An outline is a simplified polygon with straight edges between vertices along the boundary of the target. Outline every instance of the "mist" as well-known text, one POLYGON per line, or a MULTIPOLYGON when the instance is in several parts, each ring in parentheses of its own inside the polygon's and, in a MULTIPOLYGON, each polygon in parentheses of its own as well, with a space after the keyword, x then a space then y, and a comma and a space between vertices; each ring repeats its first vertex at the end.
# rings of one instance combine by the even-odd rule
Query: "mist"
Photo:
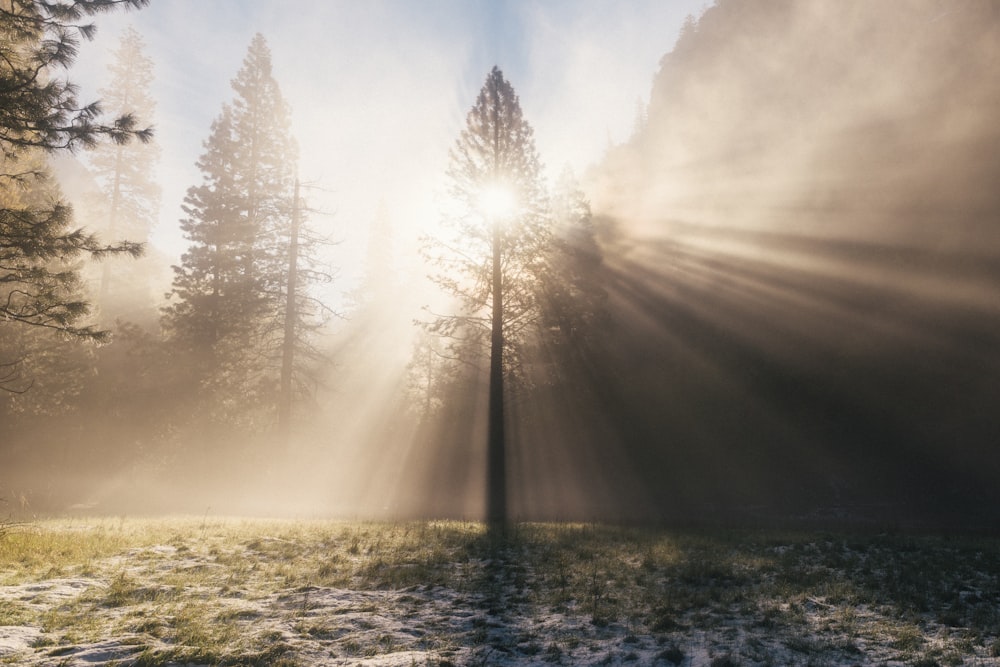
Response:
POLYGON ((997 381, 998 286, 997 165, 996 8, 988 2, 956 6, 917 2, 890 6, 859 3, 720 3, 687 28, 656 74, 646 127, 592 172, 594 207, 608 216, 612 289, 630 332, 649 329, 645 371, 635 392, 670 397, 643 412, 656 427, 637 441, 659 439, 662 447, 635 444, 634 450, 663 464, 698 459, 694 467, 723 483, 706 485, 700 474, 680 481, 698 486, 704 505, 819 508, 852 516, 945 516, 958 521, 994 507, 997 381))
MULTIPOLYGON (((162 345, 161 301, 185 246, 176 226, 185 189, 199 182, 193 165, 250 36, 214 43, 199 56, 222 60, 209 91, 193 83, 196 118, 182 117, 179 89, 197 77, 192 61, 161 63, 162 127, 164 202, 142 276, 125 280, 146 289, 103 309, 116 340, 105 348, 21 337, 0 322, 9 349, 20 349, 31 390, 0 396, 4 431, 0 491, 11 511, 480 519, 484 508, 488 387, 486 363, 454 363, 426 330, 433 316, 455 306, 426 277, 435 271, 420 250, 439 230, 448 153, 492 59, 506 59, 552 183, 564 163, 574 168, 589 204, 599 256, 588 277, 602 303, 603 317, 570 346, 535 344, 506 396, 508 497, 512 519, 636 522, 853 522, 988 525, 998 518, 1000 366, 1000 131, 995 118, 1000 104, 1000 10, 991 2, 719 2, 684 22, 679 14, 661 29, 642 31, 639 13, 589 20, 580 12, 563 31, 556 6, 502 5, 513 35, 485 50, 459 28, 471 20, 496 25, 471 9, 436 4, 431 19, 455 19, 434 33, 427 18, 412 37, 392 5, 376 5, 361 24, 379 32, 378 51, 364 53, 364 31, 348 35, 346 18, 336 25, 347 45, 337 66, 312 68, 286 51, 289 16, 265 11, 282 37, 271 43, 277 77, 290 103, 311 227, 323 241, 319 263, 333 277, 315 295, 329 307, 308 344, 320 360, 298 376, 291 434, 278 434, 271 410, 248 410, 237 392, 210 414, 189 388, 200 369, 162 345), (404 38, 415 68, 384 44, 404 38), (621 63, 651 50, 663 58, 625 68, 621 63), (627 87, 592 89, 615 77, 631 80, 627 87)), ((53 167, 82 224, 101 227, 84 154, 53 167)), ((267 380, 254 400, 266 406, 277 382, 267 380)), ((166 50, 151 25, 146 24, 153 52, 166 50)), ((319 18, 298 39, 316 44, 319 18)), ((100 77, 97 66, 83 58, 85 81, 100 77)), ((253 21, 237 12, 232 24, 247 29, 253 21)))

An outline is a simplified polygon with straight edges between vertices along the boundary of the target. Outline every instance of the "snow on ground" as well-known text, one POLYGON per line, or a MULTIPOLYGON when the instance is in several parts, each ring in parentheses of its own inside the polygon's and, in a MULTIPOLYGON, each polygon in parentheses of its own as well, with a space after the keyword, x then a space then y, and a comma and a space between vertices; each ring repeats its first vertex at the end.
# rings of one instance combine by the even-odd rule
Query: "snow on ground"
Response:
MULTIPOLYGON (((235 600, 231 607, 255 632, 267 633, 290 648, 297 664, 318 666, 361 665, 376 667, 483 664, 488 665, 607 664, 633 663, 651 664, 660 650, 652 640, 625 637, 621 628, 596 629, 583 619, 559 614, 524 616, 514 607, 492 616, 483 609, 489 605, 480 596, 463 594, 441 587, 413 587, 399 591, 368 591, 313 587, 281 593, 259 600, 235 600)), ((0 658, 17 655, 23 665, 49 665, 55 659, 64 666, 109 664, 115 661, 125 665, 150 643, 131 635, 75 645, 45 646, 42 629, 30 627, 0 627, 0 658)), ((101 593, 109 584, 93 580, 60 580, 36 584, 0 587, 0 600, 21 600, 33 605, 58 605, 95 588, 101 593)))
POLYGON ((42 632, 41 628, 26 626, 0 626, 0 659, 9 656, 26 652, 38 639, 42 632))
MULTIPOLYGON (((861 641, 861 648, 853 651, 836 650, 836 638, 818 631, 827 622, 821 602, 808 611, 810 625, 818 629, 815 636, 772 638, 748 628, 747 619, 732 617, 707 630, 688 628, 670 634, 670 639, 635 631, 626 624, 595 625, 586 615, 525 608, 516 604, 496 614, 487 613, 488 602, 478 595, 464 594, 441 587, 414 587, 398 591, 367 591, 311 587, 301 590, 281 592, 260 600, 234 599, 231 606, 249 632, 266 633, 288 648, 284 655, 294 664, 322 667, 357 665, 372 667, 409 667, 413 665, 493 665, 500 667, 519 665, 740 665, 763 664, 802 665, 845 665, 854 664, 905 665, 873 642, 861 641)), ((165 649, 169 646, 132 634, 86 643, 46 646, 42 629, 35 627, 0 627, 0 661, 16 658, 16 664, 35 666, 57 664, 65 666, 128 665, 146 648, 165 649)), ((108 583, 85 579, 69 579, 0 588, 0 600, 20 600, 32 605, 59 604, 108 583)), ((1000 661, 979 655, 973 665, 999 665, 1000 661)))
MULTIPOLYGON (((538 582, 529 566, 518 560, 496 563, 473 559, 455 567, 477 572, 482 578, 455 577, 455 582, 372 589, 281 582, 281 561, 252 560, 269 550, 293 549, 298 546, 285 540, 256 539, 234 548, 201 548, 194 538, 190 542, 139 548, 87 564, 89 576, 60 577, 0 587, 0 613, 9 625, 0 625, 0 664, 77 667, 101 665, 212 665, 239 656, 240 664, 264 664, 385 667, 488 665, 499 667, 561 665, 725 667, 735 665, 1000 665, 985 639, 976 644, 945 624, 923 620, 919 636, 877 604, 834 605, 821 596, 759 598, 719 603, 717 594, 733 583, 711 584, 705 594, 709 604, 652 620, 648 609, 618 612, 605 619, 595 613, 599 595, 616 595, 593 575, 594 600, 568 599, 556 602, 531 590, 538 582), (180 653, 179 626, 196 625, 186 630, 220 646, 220 653, 180 653), (265 566, 279 568, 265 577, 271 588, 252 585, 248 573, 265 566), (33 622, 10 623, 18 615, 33 622)), ((966 598, 981 594, 969 589, 966 598)))
POLYGON ((82 592, 102 582, 87 578, 58 578, 35 583, 4 587, 0 588, 0 599, 16 600, 25 605, 44 609, 67 600, 77 598, 82 592))

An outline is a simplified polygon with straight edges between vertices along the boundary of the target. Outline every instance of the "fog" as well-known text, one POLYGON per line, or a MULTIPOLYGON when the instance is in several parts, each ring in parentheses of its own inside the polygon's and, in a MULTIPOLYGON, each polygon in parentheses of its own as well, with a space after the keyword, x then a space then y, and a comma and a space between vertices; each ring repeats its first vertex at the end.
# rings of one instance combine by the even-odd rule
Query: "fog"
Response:
MULTIPOLYGON (((157 60, 158 129, 164 202, 150 252, 159 265, 156 291, 169 291, 165 269, 186 247, 176 224, 185 189, 200 179, 193 165, 254 30, 271 31, 275 74, 291 107, 313 227, 331 242, 322 259, 336 276, 322 294, 335 313, 313 341, 328 361, 312 370, 288 440, 276 437, 270 415, 251 415, 237 428, 184 422, 190 399, 157 345, 156 314, 109 346, 39 363, 30 393, 0 397, 8 428, 0 490, 12 511, 481 518, 484 499, 487 386, 485 366, 450 368, 418 323, 454 306, 430 283, 420 239, 438 230, 449 151, 490 65, 505 68, 536 134, 550 183, 565 163, 576 169, 591 209, 602 261, 593 278, 606 298, 607 322, 577 350, 536 350, 525 382, 507 393, 510 515, 518 519, 646 521, 810 521, 988 523, 996 518, 1000 387, 1000 131, 995 121, 1000 102, 1000 10, 992 2, 816 2, 723 2, 668 12, 658 5, 435 3, 425 17, 394 3, 321 4, 304 24, 276 6, 223 4, 191 33, 195 43, 220 24, 222 38, 168 57, 189 18, 167 3, 101 24, 106 32, 135 19, 157 60)), ((63 187, 85 218, 86 177, 62 167, 63 187)), ((102 76, 100 57, 83 52, 78 76, 88 85, 102 76)))
POLYGON ((595 209, 607 215, 618 246, 607 262, 616 275, 614 297, 660 340, 655 355, 665 377, 648 378, 653 387, 671 383, 671 416, 655 421, 680 442, 678 459, 700 449, 705 460, 694 467, 732 476, 703 495, 716 502, 733 493, 735 504, 802 504, 820 495, 842 512, 872 513, 874 505, 907 514, 989 511, 997 460, 992 447, 998 424, 991 410, 997 399, 998 266, 996 85, 996 8, 988 2, 958 6, 916 2, 879 6, 856 3, 798 3, 711 8, 663 61, 654 86, 647 127, 634 141, 612 153, 591 182, 595 209), (717 460, 740 461, 727 474, 717 460))

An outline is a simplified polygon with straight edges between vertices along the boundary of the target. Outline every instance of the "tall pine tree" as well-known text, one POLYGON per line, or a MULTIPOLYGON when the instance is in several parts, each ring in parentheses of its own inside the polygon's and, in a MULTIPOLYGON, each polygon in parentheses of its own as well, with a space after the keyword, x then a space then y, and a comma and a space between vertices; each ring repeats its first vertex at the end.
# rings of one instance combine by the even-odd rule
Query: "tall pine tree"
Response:
POLYGON ((468 358, 470 348, 488 350, 490 370, 487 482, 487 518, 493 527, 507 522, 505 459, 504 379, 521 371, 522 348, 538 319, 537 284, 544 265, 544 252, 549 240, 547 200, 532 129, 523 116, 518 97, 498 67, 493 68, 467 116, 466 125, 450 154, 451 162, 448 172, 453 209, 445 216, 450 235, 431 243, 430 255, 440 270, 431 279, 459 300, 462 312, 437 318, 427 328, 450 339, 450 348, 455 358, 468 358))
POLYGON ((539 282, 538 298, 541 312, 540 344, 557 377, 566 375, 567 366, 580 363, 581 356, 593 350, 599 336, 605 331, 608 317, 606 306, 607 294, 601 284, 602 252, 596 238, 596 232, 590 205, 571 170, 566 167, 555 186, 551 200, 553 236, 545 254, 545 269, 539 282))
MULTIPOLYGON (((108 238, 124 237, 131 241, 143 243, 147 242, 159 211, 161 191, 155 172, 161 148, 154 142, 104 145, 92 152, 89 161, 106 201, 106 223, 102 233, 108 238)), ((152 124, 155 106, 150 90, 153 77, 153 62, 146 54, 143 40, 135 28, 129 27, 123 32, 109 68, 110 79, 108 85, 99 91, 106 109, 118 115, 130 113, 144 126, 152 124)), ((119 315, 136 316, 139 310, 147 310, 151 300, 146 267, 135 264, 125 265, 115 262, 104 262, 101 266, 98 303, 103 321, 107 322, 119 315)))
POLYGON ((289 111, 272 74, 270 51, 262 35, 256 34, 232 86, 236 95, 215 121, 198 165, 203 174, 203 184, 189 188, 184 209, 188 216, 180 223, 191 245, 176 268, 171 304, 165 309, 163 323, 170 339, 188 352, 199 369, 198 381, 222 421, 254 421, 274 413, 262 409, 274 400, 275 356, 279 356, 285 320, 289 229, 292 214, 296 148, 289 132, 289 111))

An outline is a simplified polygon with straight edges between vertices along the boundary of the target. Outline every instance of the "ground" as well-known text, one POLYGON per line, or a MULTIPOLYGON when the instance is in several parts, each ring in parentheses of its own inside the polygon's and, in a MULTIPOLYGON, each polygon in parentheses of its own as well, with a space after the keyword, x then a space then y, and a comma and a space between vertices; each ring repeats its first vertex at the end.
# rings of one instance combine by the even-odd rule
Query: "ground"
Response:
POLYGON ((760 531, 673 531, 592 525, 530 524, 515 526, 501 540, 478 524, 453 522, 361 523, 200 518, 196 519, 87 519, 39 521, 0 532, 0 663, 24 665, 643 665, 1000 665, 1000 539, 760 531))

